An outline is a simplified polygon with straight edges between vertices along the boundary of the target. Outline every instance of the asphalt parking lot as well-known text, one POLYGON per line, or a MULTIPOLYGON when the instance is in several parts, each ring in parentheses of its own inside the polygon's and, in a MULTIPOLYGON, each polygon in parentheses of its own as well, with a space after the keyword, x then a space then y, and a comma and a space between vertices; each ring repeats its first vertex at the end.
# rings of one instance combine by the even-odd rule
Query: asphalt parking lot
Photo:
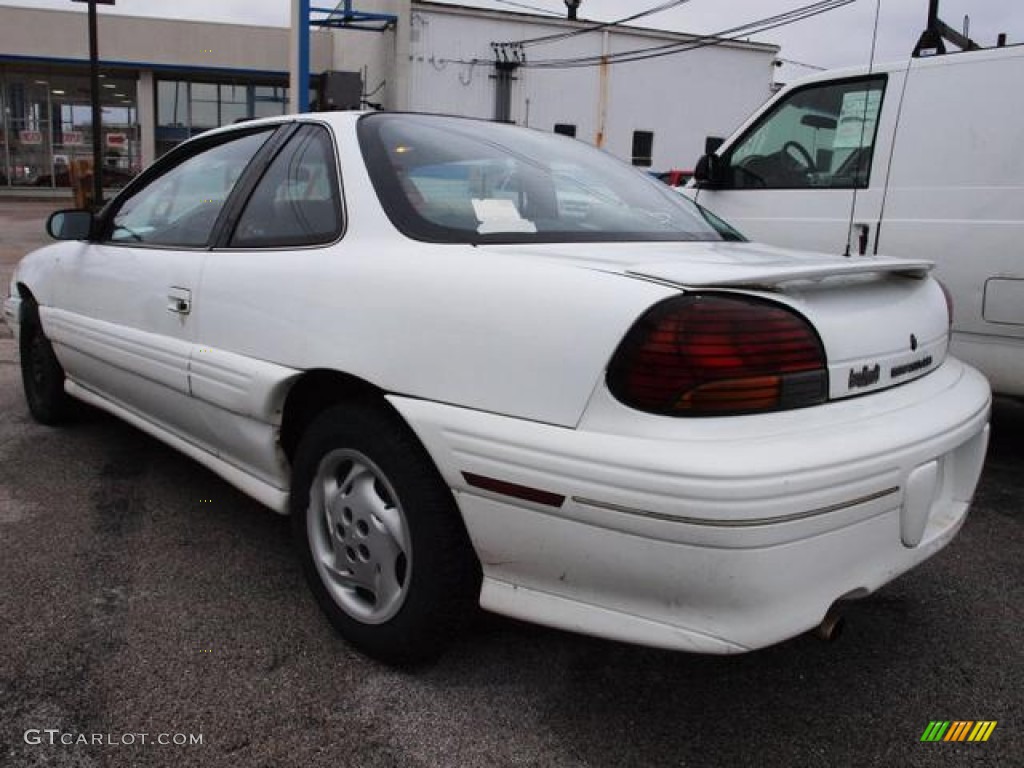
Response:
MULTIPOLYGON (((13 340, 3 328, 0 344, 0 766, 597 766, 1021 766, 1024 761, 1024 404, 997 402, 989 458, 972 514, 959 537, 935 559, 847 609, 847 632, 833 645, 804 636, 763 651, 727 659, 634 648, 483 615, 439 663, 410 673, 392 670, 358 656, 333 634, 308 593, 289 544, 287 523, 186 458, 114 418, 90 411, 67 429, 48 429, 32 422, 23 401, 13 340), (987 743, 921 743, 920 737, 932 720, 998 721, 987 743)), ((0 277, 5 291, 14 257, 37 241, 47 204, 0 202, 0 277)))

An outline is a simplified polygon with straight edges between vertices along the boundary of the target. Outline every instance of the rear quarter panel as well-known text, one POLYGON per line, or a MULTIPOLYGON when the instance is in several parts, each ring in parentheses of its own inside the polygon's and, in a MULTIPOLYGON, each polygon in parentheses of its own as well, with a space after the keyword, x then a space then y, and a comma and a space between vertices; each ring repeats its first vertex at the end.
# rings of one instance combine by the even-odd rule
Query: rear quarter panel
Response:
POLYGON ((352 232, 339 245, 281 255, 270 252, 217 252, 210 256, 202 281, 199 344, 299 369, 326 368, 353 374, 389 392, 560 425, 576 424, 614 349, 637 317, 651 304, 675 292, 671 289, 613 274, 465 246, 428 245, 399 238, 365 239, 352 232))

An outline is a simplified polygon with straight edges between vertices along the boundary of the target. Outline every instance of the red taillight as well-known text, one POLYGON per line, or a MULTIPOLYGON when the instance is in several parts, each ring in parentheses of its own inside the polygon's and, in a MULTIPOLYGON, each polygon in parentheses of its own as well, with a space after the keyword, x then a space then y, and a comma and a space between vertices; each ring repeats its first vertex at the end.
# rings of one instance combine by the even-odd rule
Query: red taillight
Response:
POLYGON ((735 414, 796 408, 823 402, 827 399, 827 374, 824 350, 817 334, 803 317, 780 305, 756 298, 714 294, 680 296, 655 305, 634 325, 616 351, 608 370, 608 385, 611 392, 626 405, 648 412, 683 416, 735 414))

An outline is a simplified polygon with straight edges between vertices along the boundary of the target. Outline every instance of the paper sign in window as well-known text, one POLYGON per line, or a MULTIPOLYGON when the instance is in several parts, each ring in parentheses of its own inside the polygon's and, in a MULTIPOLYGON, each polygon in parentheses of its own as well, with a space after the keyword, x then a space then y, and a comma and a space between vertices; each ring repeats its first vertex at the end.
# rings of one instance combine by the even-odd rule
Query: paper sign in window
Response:
POLYGON ((845 93, 833 143, 833 149, 854 148, 871 145, 874 139, 882 92, 878 90, 845 93))

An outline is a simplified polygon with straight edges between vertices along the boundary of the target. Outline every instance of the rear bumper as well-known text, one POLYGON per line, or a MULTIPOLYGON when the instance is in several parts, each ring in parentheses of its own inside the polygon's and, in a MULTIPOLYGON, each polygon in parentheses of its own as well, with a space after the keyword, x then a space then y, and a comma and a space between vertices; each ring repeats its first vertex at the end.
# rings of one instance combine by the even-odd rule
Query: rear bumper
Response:
POLYGON ((491 610, 544 624, 654 646, 713 653, 734 653, 769 645, 815 627, 835 600, 869 593, 935 553, 952 539, 964 521, 986 454, 990 394, 984 377, 953 359, 929 376, 887 392, 789 413, 727 419, 680 420, 637 416, 599 392, 578 429, 566 429, 398 397, 391 400, 416 431, 454 492, 485 573, 480 603, 491 610), (465 476, 483 476, 546 492, 539 502, 480 488, 465 476))

